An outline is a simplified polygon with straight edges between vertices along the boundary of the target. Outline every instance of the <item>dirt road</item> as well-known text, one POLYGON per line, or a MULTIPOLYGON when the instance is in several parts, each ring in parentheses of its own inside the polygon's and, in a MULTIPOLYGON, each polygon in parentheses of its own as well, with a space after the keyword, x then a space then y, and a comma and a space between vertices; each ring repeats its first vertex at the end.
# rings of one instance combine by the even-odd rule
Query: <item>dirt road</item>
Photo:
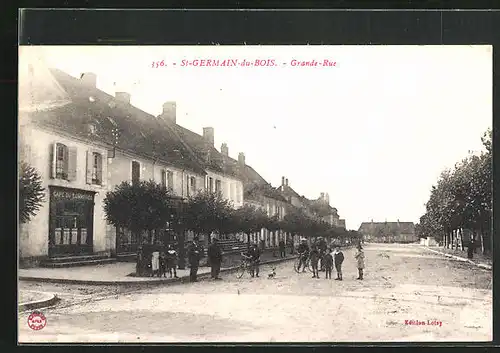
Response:
MULTIPOLYGON (((19 313, 19 342, 292 342, 433 341, 490 341, 492 337, 492 303, 491 272, 484 270, 431 253, 417 245, 366 244, 365 248, 366 258, 365 280, 358 281, 352 249, 345 252, 344 281, 327 280, 323 278, 313 279, 310 273, 294 273, 292 261, 276 265, 277 278, 268 279, 269 266, 262 268, 260 278, 236 278, 234 274, 227 274, 222 281, 203 281, 198 283, 145 289, 132 293, 109 293, 113 296, 103 300, 83 302, 79 305, 60 307, 44 310, 48 325, 43 330, 31 332, 26 323, 28 313, 19 313)), ((95 297, 97 293, 89 293, 89 297, 95 297)))

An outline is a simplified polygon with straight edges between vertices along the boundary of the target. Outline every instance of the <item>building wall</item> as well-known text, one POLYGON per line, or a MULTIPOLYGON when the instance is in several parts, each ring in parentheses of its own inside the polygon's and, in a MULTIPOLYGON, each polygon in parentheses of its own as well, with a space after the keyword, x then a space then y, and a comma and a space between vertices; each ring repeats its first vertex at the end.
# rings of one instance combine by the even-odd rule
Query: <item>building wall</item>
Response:
POLYGON ((243 189, 243 184, 241 180, 225 175, 213 172, 214 171, 207 170, 207 176, 206 174, 207 181, 205 182, 208 188, 208 177, 213 179, 213 191, 215 191, 215 186, 216 180, 221 180, 221 189, 223 197, 228 200, 232 202, 235 208, 239 208, 243 206, 244 202, 243 189))
POLYGON ((49 185, 58 186, 96 192, 94 200, 93 237, 93 252, 110 252, 112 244, 106 233, 106 222, 103 207, 103 202, 109 183, 109 177, 105 162, 107 158, 107 149, 57 132, 27 124, 20 128, 20 159, 26 161, 40 173, 45 191, 44 201, 36 216, 32 218, 30 222, 20 227, 19 242, 20 258, 33 257, 43 257, 48 255, 49 215, 49 202, 50 198, 49 185), (76 148, 76 179, 71 181, 55 179, 51 179, 51 146, 55 143, 62 143, 71 148, 76 148), (103 157, 103 172, 104 186, 86 184, 86 168, 87 154, 89 150, 100 152, 103 157))
MULTIPOLYGON (((193 172, 164 164, 160 162, 155 163, 151 160, 121 151, 116 151, 115 158, 109 160, 109 169, 111 173, 110 180, 110 186, 112 188, 124 181, 132 182, 132 162, 136 161, 140 163, 140 180, 147 181, 151 179, 158 183, 161 183, 161 176, 162 170, 173 172, 173 194, 182 197, 187 197, 187 177, 195 177, 196 181, 196 191, 204 190, 204 176, 193 172)), ((188 193, 192 194, 193 190, 191 188, 188 193)))

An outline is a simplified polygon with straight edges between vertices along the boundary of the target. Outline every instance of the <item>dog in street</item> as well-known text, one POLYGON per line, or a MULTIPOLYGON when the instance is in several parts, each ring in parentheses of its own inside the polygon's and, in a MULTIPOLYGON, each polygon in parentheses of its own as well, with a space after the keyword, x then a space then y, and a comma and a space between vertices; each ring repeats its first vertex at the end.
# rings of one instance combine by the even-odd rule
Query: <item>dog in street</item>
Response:
POLYGON ((276 275, 275 268, 274 266, 271 271, 272 272, 268 274, 268 279, 270 279, 275 278, 276 275))

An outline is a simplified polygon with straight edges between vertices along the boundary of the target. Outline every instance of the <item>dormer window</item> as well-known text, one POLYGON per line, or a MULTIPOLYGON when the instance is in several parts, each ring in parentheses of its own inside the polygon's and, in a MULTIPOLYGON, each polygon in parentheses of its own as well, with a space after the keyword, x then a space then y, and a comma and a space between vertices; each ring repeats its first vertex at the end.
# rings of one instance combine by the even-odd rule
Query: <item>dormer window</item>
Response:
POLYGON ((96 132, 96 127, 93 123, 89 123, 91 124, 88 124, 88 130, 90 134, 95 134, 96 132))

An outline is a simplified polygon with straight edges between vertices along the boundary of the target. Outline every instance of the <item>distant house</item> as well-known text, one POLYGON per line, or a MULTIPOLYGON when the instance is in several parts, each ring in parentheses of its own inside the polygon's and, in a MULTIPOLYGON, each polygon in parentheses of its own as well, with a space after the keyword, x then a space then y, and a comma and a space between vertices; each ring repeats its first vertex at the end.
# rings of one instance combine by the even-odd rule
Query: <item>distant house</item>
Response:
POLYGON ((410 243, 418 241, 418 238, 415 232, 415 226, 413 222, 400 222, 399 220, 396 222, 363 222, 360 226, 358 231, 363 235, 363 240, 367 242, 394 243, 410 243))
POLYGON ((311 200, 304 198, 303 199, 305 203, 308 203, 308 206, 311 211, 318 220, 325 222, 331 225, 331 226, 340 227, 340 221, 337 209, 331 206, 328 193, 324 193, 322 192, 319 198, 315 200, 311 200))

